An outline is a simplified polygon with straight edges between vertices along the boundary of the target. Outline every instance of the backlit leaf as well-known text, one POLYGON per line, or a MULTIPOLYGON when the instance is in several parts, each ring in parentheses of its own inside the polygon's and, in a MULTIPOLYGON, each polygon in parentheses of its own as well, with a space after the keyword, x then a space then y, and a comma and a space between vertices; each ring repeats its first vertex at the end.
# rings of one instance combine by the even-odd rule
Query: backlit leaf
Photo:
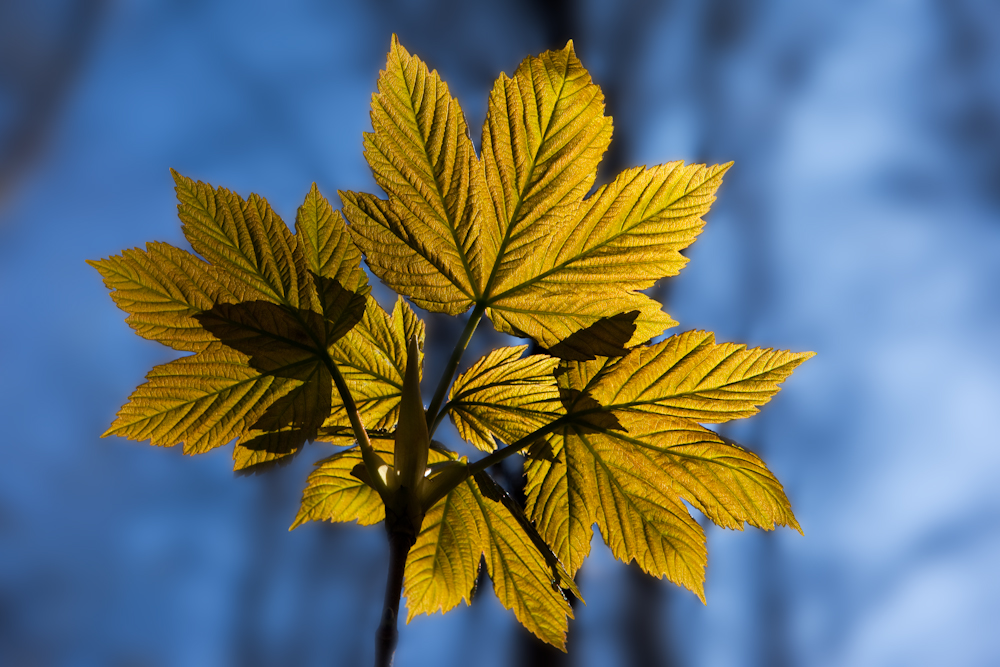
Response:
MULTIPOLYGON (((410 336, 416 336, 421 350, 424 342, 424 324, 401 297, 396 303, 390 316, 373 299, 369 299, 364 315, 359 324, 331 347, 331 356, 341 371, 357 404, 364 423, 370 429, 392 428, 396 422, 407 360, 406 343, 410 336)), ((342 405, 337 404, 324 425, 323 432, 334 432, 338 428, 349 427, 349 421, 342 405)), ((421 368, 423 355, 421 351, 421 368)))
MULTIPOLYGON (((275 375, 262 374, 250 366, 245 355, 217 343, 198 354, 181 358, 153 368, 147 376, 147 382, 137 388, 104 435, 118 435, 135 440, 150 440, 152 445, 167 446, 183 443, 185 454, 201 453, 225 444, 249 430, 272 402, 292 389, 295 381, 275 375)), ((307 362, 299 362, 283 370, 290 374, 299 371, 307 362)))
MULTIPOLYGON (((376 491, 351 473, 356 467, 363 464, 360 450, 355 447, 335 454, 317 463, 316 468, 309 476, 303 495, 299 511, 290 529, 291 530, 310 520, 318 521, 345 522, 356 521, 361 525, 370 525, 381 522, 385 516, 383 501, 376 491)), ((372 444, 380 455, 391 465, 392 455, 392 441, 376 441, 372 444)))
POLYGON ((649 340, 675 324, 656 301, 638 291, 678 271, 685 261, 678 253, 696 237, 726 167, 670 165, 630 170, 585 200, 611 136, 611 119, 605 116, 603 97, 569 44, 565 49, 527 58, 511 78, 501 74, 490 97, 483 133, 482 160, 476 160, 459 107, 438 76, 394 41, 372 105, 373 134, 366 135, 366 156, 387 201, 362 193, 341 192, 345 214, 372 270, 384 281, 425 309, 458 314, 476 303, 502 332, 531 337, 553 354, 577 360, 624 355, 631 346, 649 340))
POLYGON ((167 446, 183 442, 186 453, 200 453, 238 439, 233 465, 240 470, 272 462, 299 449, 306 441, 317 438, 320 427, 330 414, 333 400, 332 376, 327 366, 328 350, 364 318, 369 290, 360 257, 343 222, 313 186, 298 216, 301 244, 261 197, 253 195, 245 201, 234 193, 175 175, 180 215, 192 246, 212 263, 165 244, 149 244, 146 251, 133 250, 94 264, 137 330, 147 337, 196 354, 154 368, 121 411, 107 433, 167 446))
POLYGON ((489 97, 478 158, 461 109, 441 77, 394 38, 371 105, 372 132, 364 134, 364 155, 384 196, 342 191, 343 218, 312 184, 291 231, 266 201, 174 174, 183 232, 196 254, 156 242, 93 263, 136 333, 191 355, 153 368, 105 432, 197 454, 234 441, 234 469, 245 475, 290 463, 306 442, 319 439, 346 448, 320 461, 309 476, 292 529, 308 521, 379 523, 390 505, 410 537, 428 508, 404 568, 408 615, 446 611, 472 598, 483 561, 500 603, 541 640, 564 649, 570 606, 563 591, 580 596, 573 577, 589 552, 595 523, 615 557, 691 589, 704 601, 705 533, 688 512, 689 505, 726 529, 799 527, 781 485, 758 456, 704 426, 752 416, 798 365, 812 355, 715 342, 713 334, 694 331, 649 344, 675 323, 644 290, 678 272, 730 165, 686 165, 680 162, 628 169, 595 190, 595 174, 613 134, 602 96, 572 46, 526 58, 511 76, 500 74, 489 97), (424 326, 404 298, 431 312, 472 314, 430 406, 423 407, 414 372, 423 362, 406 356, 423 348, 424 326), (501 332, 535 340, 529 357, 526 346, 495 348, 454 379, 463 352, 483 315, 501 332), (514 451, 526 455, 526 509, 484 471, 514 451), (461 437, 491 456, 472 464, 430 437, 447 412, 461 437), (389 314, 371 296, 362 261, 400 296, 389 314), (395 461, 406 470, 402 487, 396 474, 373 476, 395 461), (364 429, 378 458, 374 459, 355 442, 364 429))
POLYGON ((485 280, 482 261, 477 258, 482 249, 477 212, 470 189, 473 174, 478 164, 461 109, 436 71, 430 72, 424 63, 400 46, 394 36, 386 67, 378 79, 379 92, 373 96, 371 113, 374 132, 365 134, 365 156, 378 183, 390 198, 380 203, 369 196, 341 193, 354 236, 367 255, 374 271, 393 288, 410 296, 421 307, 456 314, 466 310, 481 291, 485 280), (414 271, 400 271, 401 263, 416 265, 414 271))
POLYGON ((512 443, 546 425, 560 408, 558 391, 552 372, 559 363, 558 359, 544 355, 521 356, 528 346, 497 348, 479 360, 455 380, 449 395, 448 409, 453 422, 463 438, 482 450, 491 451, 496 447, 495 436, 507 443, 512 443))
POLYGON ((679 495, 692 504, 715 523, 726 528, 742 530, 745 522, 768 531, 781 524, 801 531, 779 482, 756 455, 705 428, 676 417, 641 414, 619 411, 615 414, 625 430, 606 432, 606 436, 624 448, 633 447, 644 449, 671 478, 679 495))
POLYGON ((352 241, 340 213, 335 211, 314 183, 299 209, 296 218, 296 237, 308 270, 314 274, 334 280, 345 289, 356 292, 368 280, 360 266, 362 253, 352 241))
POLYGON ((709 167, 674 162, 649 168, 632 168, 621 173, 613 182, 598 189, 576 212, 573 225, 561 225, 556 235, 538 257, 543 263, 536 281, 545 284, 574 284, 581 288, 601 287, 610 283, 633 290, 649 288, 659 279, 677 274, 687 261, 679 252, 694 241, 705 223, 701 218, 708 211, 723 175, 732 164, 709 167))
POLYGON ((571 608, 558 587, 559 580, 544 556, 519 522, 500 499, 501 490, 485 475, 480 482, 488 485, 485 493, 477 480, 468 479, 453 490, 427 513, 422 530, 407 560, 405 593, 410 620, 417 614, 449 610, 464 599, 468 602, 479 571, 480 559, 484 556, 496 595, 504 607, 512 610, 520 623, 542 640, 564 649, 567 618, 573 616, 571 608))
POLYGON ((322 349, 315 338, 325 333, 324 319, 321 314, 307 310, 291 310, 267 301, 246 301, 235 304, 219 304, 195 317, 203 327, 225 345, 248 356, 250 365, 264 373, 271 373, 299 362, 314 361, 322 349))
POLYGON ((87 262, 100 272, 117 306, 129 314, 126 321, 139 335, 162 343, 178 350, 198 352, 217 340, 212 334, 204 329, 193 317, 219 303, 232 303, 240 300, 213 267, 190 253, 164 243, 150 242, 145 251, 137 248, 123 251, 121 256, 113 256, 103 260, 87 262))
MULTIPOLYGON (((316 463, 315 469, 308 477, 298 513, 290 529, 294 529, 308 521, 350 522, 355 520, 361 525, 372 525, 385 519, 384 505, 378 493, 356 474, 356 469, 363 466, 362 454, 358 447, 353 447, 337 453, 316 463)), ((394 465, 394 435, 389 432, 371 436, 372 447, 388 465, 394 465)), ((431 450, 428 460, 435 463, 447 460, 441 453, 431 450)))
POLYGON ((726 343, 717 345, 711 332, 691 331, 671 337, 656 345, 637 349, 617 363, 595 392, 594 397, 604 405, 615 405, 632 410, 683 417, 701 423, 718 423, 751 416, 778 391, 778 386, 800 363, 813 356, 813 352, 799 353, 763 348, 747 349, 745 345, 726 343))
POLYGON ((421 531, 407 558, 405 581, 405 594, 407 599, 408 621, 420 613, 447 612, 461 601, 470 602, 479 571, 483 548, 484 537, 480 534, 481 510, 468 484, 462 483, 436 504, 426 513, 421 531))
POLYGON ((241 476, 263 472, 285 465, 290 462, 296 451, 275 453, 264 450, 255 450, 244 447, 237 442, 233 449, 234 472, 241 476))
POLYGON ((615 556, 623 560, 635 559, 648 573, 669 578, 703 596, 705 553, 703 533, 679 501, 683 497, 721 526, 741 529, 745 522, 768 530, 779 524, 799 528, 780 484, 756 456, 723 439, 694 421, 709 415, 733 418, 752 414, 778 390, 778 383, 811 354, 796 354, 731 345, 715 345, 710 335, 690 331, 652 346, 636 348, 623 358, 563 363, 557 375, 568 424, 549 435, 555 461, 529 461, 526 471, 529 514, 537 521, 540 532, 573 574, 588 554, 592 524, 596 521, 615 556))
POLYGON ((333 389, 331 376, 325 365, 313 363, 308 375, 300 379, 292 389, 269 405, 250 430, 241 436, 238 444, 245 449, 266 451, 272 453, 289 453, 300 447, 308 440, 316 439, 318 430, 330 410, 333 389))
POLYGON ((570 42, 564 49, 526 58, 511 78, 501 73, 491 93, 483 131, 482 154, 491 202, 482 204, 493 213, 483 222, 495 222, 501 244, 490 282, 494 293, 502 293, 536 277, 537 247, 547 245, 549 238, 574 217, 582 199, 593 184, 599 162, 610 144, 612 129, 611 119, 605 116, 603 95, 577 57, 570 42))
POLYGON ((178 211, 184 233, 194 250, 221 271, 225 272, 241 290, 241 299, 250 300, 258 298, 293 307, 309 307, 310 281, 306 264, 291 232, 263 198, 253 195, 247 200, 224 188, 214 188, 206 183, 196 182, 173 171, 178 199, 178 211))

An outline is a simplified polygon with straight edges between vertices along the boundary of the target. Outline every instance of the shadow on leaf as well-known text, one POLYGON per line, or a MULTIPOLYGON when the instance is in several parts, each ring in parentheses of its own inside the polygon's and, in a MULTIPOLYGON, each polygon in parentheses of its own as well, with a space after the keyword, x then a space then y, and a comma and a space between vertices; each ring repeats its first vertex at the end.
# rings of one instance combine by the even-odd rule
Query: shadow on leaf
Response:
POLYGON ((365 286, 356 293, 345 289, 335 280, 313 275, 322 314, 303 308, 294 308, 260 300, 232 304, 223 303, 195 316, 201 325, 223 344, 246 355, 250 366, 262 374, 273 376, 276 382, 291 383, 291 388, 271 404, 253 424, 240 445, 250 450, 281 454, 293 453, 307 441, 316 439, 319 429, 330 414, 333 388, 332 378, 325 362, 326 348, 353 328, 363 317, 369 289, 365 286))
POLYGON ((234 470, 234 477, 245 477, 254 476, 288 466, 302 450, 301 448, 293 451, 286 455, 252 464, 234 470))
POLYGON ((317 341, 326 329, 323 315, 304 309, 289 309, 267 301, 249 301, 233 304, 217 304, 212 309, 194 316, 204 328, 224 344, 248 356, 250 365, 261 373, 296 379, 303 379, 310 374, 310 369, 300 367, 319 360, 317 356, 320 352, 317 341))
POLYGON ((367 285, 363 286, 356 292, 347 289, 334 279, 324 277, 310 272, 316 286, 321 308, 325 316, 326 322, 326 344, 329 345, 347 334, 363 317, 371 288, 367 285))
POLYGON ((584 433, 603 432, 609 430, 626 431, 618 419, 609 409, 604 407, 588 393, 574 389, 561 387, 559 390, 560 398, 568 416, 572 417, 572 426, 579 432, 584 433))
POLYGON ((572 334, 544 352, 566 360, 579 361, 594 360, 597 356, 610 357, 623 356, 629 352, 626 346, 631 339, 636 329, 635 323, 640 311, 629 311, 629 312, 607 317, 602 317, 593 324, 572 334))

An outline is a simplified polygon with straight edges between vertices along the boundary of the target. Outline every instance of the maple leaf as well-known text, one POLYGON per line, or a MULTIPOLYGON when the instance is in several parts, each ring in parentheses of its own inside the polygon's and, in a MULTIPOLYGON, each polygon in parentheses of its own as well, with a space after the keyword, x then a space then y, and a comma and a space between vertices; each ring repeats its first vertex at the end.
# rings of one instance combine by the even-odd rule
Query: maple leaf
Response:
MULTIPOLYGON (((393 427, 397 421, 407 359, 407 341, 414 336, 422 348, 425 333, 424 324, 401 297, 396 303, 391 314, 387 313, 371 298, 360 322, 330 349, 331 356, 341 372, 356 401, 365 424, 371 429, 385 429, 393 427)), ((319 439, 348 444, 353 440, 348 416, 343 404, 336 404, 320 429, 319 439)), ((423 353, 419 351, 419 362, 422 363, 423 353)))
POLYGON ((509 444, 543 427, 553 419, 560 406, 558 391, 553 373, 560 360, 546 355, 533 355, 527 358, 520 358, 528 345, 514 347, 498 348, 482 358, 455 380, 445 407, 462 438, 481 449, 491 452, 496 446, 496 436, 509 444))
POLYGON ((359 254, 341 218, 313 186, 297 216, 294 235, 263 199, 255 195, 246 200, 231 192, 176 175, 179 214, 186 238, 208 263, 191 253, 160 242, 91 264, 100 271, 118 306, 130 314, 126 321, 142 336, 194 354, 154 368, 104 435, 118 435, 166 446, 183 443, 186 453, 201 453, 238 439, 234 457, 237 470, 285 458, 317 435, 333 406, 333 383, 326 362, 332 346, 339 344, 338 356, 351 354, 377 367, 383 352, 363 338, 341 342, 357 323, 385 315, 367 297, 369 290, 359 254))
POLYGON ((782 486, 758 456, 705 426, 753 416, 808 354, 716 343, 711 333, 691 331, 651 343, 676 322, 643 290, 680 270, 729 165, 685 165, 680 162, 628 169, 592 192, 597 167, 612 138, 602 94, 578 59, 572 45, 525 59, 510 78, 502 73, 491 91, 478 157, 461 109, 440 77, 394 38, 372 102, 372 132, 364 134, 364 154, 385 197, 344 191, 342 218, 313 184, 290 230, 265 201, 175 175, 179 216, 194 253, 157 242, 93 263, 136 333, 190 355, 153 368, 105 432, 199 454, 234 440, 234 468, 259 473, 288 461, 309 440, 349 447, 322 459, 309 476, 292 529, 309 521, 385 522, 390 544, 390 576, 377 659, 388 665, 401 591, 405 588, 410 616, 448 610, 471 598, 484 561, 498 599, 530 632, 563 650, 571 609, 565 592, 581 597, 572 579, 590 550, 594 524, 616 557, 693 590, 704 602, 706 539, 688 504, 723 528, 798 526, 782 486), (403 297, 430 311, 459 315, 472 310, 428 406, 420 398, 425 329, 403 297), (534 339, 537 354, 526 355, 529 345, 495 348, 458 374, 461 360, 483 316, 500 332, 534 339), (526 505, 522 508, 486 471, 515 453, 526 457, 526 505), (430 438, 447 414, 462 438, 485 454, 472 462, 430 438), (390 314, 371 299, 362 262, 399 296, 390 314))
MULTIPOLYGON (((353 472, 364 463, 359 449, 355 447, 340 451, 316 463, 316 469, 309 475, 297 515, 290 528, 294 529, 308 521, 350 522, 355 521, 360 525, 371 525, 383 521, 385 516, 384 505, 379 495, 373 488, 353 472)), ((373 447, 391 465, 393 454, 393 441, 389 438, 373 439, 373 447)))
POLYGON ((648 341, 676 323, 661 310, 662 306, 639 291, 676 272, 687 262, 678 252, 693 241, 728 165, 708 168, 674 163, 628 171, 584 201, 611 135, 611 120, 603 115, 603 96, 577 58, 572 46, 526 59, 511 78, 501 75, 491 93, 483 135, 482 159, 476 157, 460 107, 438 75, 394 40, 372 104, 373 133, 365 134, 365 155, 388 200, 363 193, 340 192, 353 236, 366 255, 370 268, 388 285, 428 310, 458 315, 472 306, 482 310, 500 331, 529 336, 558 355, 579 360, 624 354, 627 345, 648 341))
POLYGON ((512 610, 520 623, 542 640, 564 649, 568 619, 574 616, 559 586, 576 587, 543 541, 532 539, 533 527, 518 520, 516 504, 488 475, 481 473, 458 485, 426 514, 425 526, 411 551, 406 570, 406 593, 410 620, 417 614, 448 610, 464 599, 469 599, 479 571, 480 560, 483 556, 495 593, 503 606, 512 610))
POLYGON ((797 354, 730 344, 716 345, 711 333, 689 332, 650 346, 637 348, 622 358, 563 363, 558 379, 565 411, 564 425, 548 436, 556 457, 555 461, 531 461, 527 466, 528 513, 538 522, 540 532, 573 574, 590 549, 591 526, 596 521, 615 556, 625 561, 635 559, 645 571, 685 586, 704 599, 703 585, 706 557, 703 532, 679 501, 685 499, 720 525, 741 530, 744 522, 768 530, 779 524, 799 528, 781 486, 759 458, 699 424, 703 422, 717 423, 752 414, 778 390, 778 384, 813 353, 797 354))

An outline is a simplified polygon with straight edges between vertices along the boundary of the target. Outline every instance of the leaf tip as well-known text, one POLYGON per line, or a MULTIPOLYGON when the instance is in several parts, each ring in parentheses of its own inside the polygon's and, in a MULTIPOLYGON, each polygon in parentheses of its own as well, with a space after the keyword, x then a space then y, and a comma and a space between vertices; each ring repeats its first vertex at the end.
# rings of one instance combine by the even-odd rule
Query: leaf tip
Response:
MULTIPOLYGON (((356 205, 358 197, 356 192, 347 190, 337 190, 337 193, 341 200, 343 206, 352 205, 356 205)), ((350 217, 345 216, 349 227, 350 227, 350 217)))
POLYGON ((309 192, 307 196, 320 197, 321 195, 318 189, 317 182, 313 181, 310 188, 309 192))
POLYGON ((179 173, 178 171, 171 167, 169 170, 177 186, 184 184, 190 183, 191 179, 188 178, 179 173))
POLYGON ((707 600, 704 589, 705 581, 704 568, 701 574, 701 578, 693 582, 690 586, 685 584, 686 587, 693 592, 703 605, 707 606, 707 600))
MULTIPOLYGON (((400 63, 405 63, 407 59, 409 59, 411 55, 409 52, 400 42, 397 34, 393 33, 391 38, 390 49, 387 55, 387 63, 385 72, 388 72, 391 60, 394 56, 400 63)), ((374 100, 375 95, 373 95, 374 100)))
POLYGON ((789 373, 806 361, 816 356, 816 352, 810 351, 804 352, 789 352, 791 359, 789 362, 790 369, 789 373))

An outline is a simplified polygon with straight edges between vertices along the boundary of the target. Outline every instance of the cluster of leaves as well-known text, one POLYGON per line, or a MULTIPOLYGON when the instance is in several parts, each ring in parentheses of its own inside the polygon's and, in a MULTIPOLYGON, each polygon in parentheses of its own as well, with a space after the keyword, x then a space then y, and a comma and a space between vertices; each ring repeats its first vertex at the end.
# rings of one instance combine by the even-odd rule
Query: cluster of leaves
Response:
POLYGON ((697 235, 727 166, 671 164, 628 170, 590 195, 598 165, 612 137, 602 94, 569 46, 525 59, 511 78, 502 74, 492 89, 478 157, 461 110, 442 79, 394 40, 372 104, 373 132, 364 136, 365 155, 385 196, 340 191, 346 223, 314 186, 297 212, 294 235, 261 197, 239 195, 175 174, 183 232, 197 255, 160 242, 93 263, 139 335, 192 354, 153 369, 105 433, 201 453, 235 440, 235 469, 253 470, 293 455, 308 441, 320 440, 346 447, 318 463, 307 483, 294 527, 311 520, 382 522, 403 470, 414 468, 419 530, 405 565, 408 615, 446 610, 471 597, 483 556, 498 597, 533 634, 563 648, 574 575, 588 554, 594 522, 616 557, 688 588, 704 600, 705 534, 683 505, 685 500, 722 527, 799 528, 781 486, 759 458, 704 426, 751 416, 809 354, 716 343, 711 333, 689 332, 653 342, 675 323, 643 290, 680 270, 687 261, 680 253, 697 235), (371 299, 361 254, 372 272, 392 289, 427 311, 468 316, 465 330, 426 413, 418 394, 424 326, 401 296, 390 314, 371 299), (535 355, 525 345, 495 349, 455 378, 462 352, 484 315, 497 330, 534 341, 535 355), (527 455, 524 509, 487 475, 487 467, 513 454, 527 455), (446 414, 465 440, 489 455, 471 463, 429 437, 446 414), (422 417, 416 429, 405 408, 408 400, 422 417))

